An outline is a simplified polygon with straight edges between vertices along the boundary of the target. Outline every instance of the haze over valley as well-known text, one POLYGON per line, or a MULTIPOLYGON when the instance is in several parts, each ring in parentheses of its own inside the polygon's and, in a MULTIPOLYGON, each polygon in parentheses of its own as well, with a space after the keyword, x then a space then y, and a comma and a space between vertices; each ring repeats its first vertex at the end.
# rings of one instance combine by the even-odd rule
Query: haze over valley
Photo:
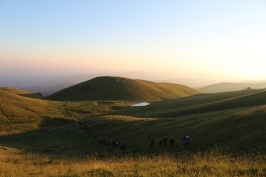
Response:
POLYGON ((133 176, 266 176, 266 74, 265 70, 266 62, 266 2, 262 0, 186 1, 177 0, 161 1, 148 0, 144 1, 88 1, 82 0, 72 1, 58 0, 34 1, 0 0, 0 177, 13 176, 57 177, 62 176, 103 177, 133 176))
POLYGON ((232 79, 234 80, 227 79, 229 80, 217 80, 197 78, 193 79, 185 78, 178 78, 168 79, 157 74, 149 73, 145 73, 130 72, 126 73, 116 73, 94 74, 84 74, 76 75, 65 77, 58 77, 56 80, 55 77, 48 78, 50 77, 41 78, 43 77, 30 78, 10 79, 2 79, 0 82, 0 86, 14 87, 34 92, 39 92, 46 96, 50 95, 59 91, 66 88, 79 83, 87 81, 96 77, 103 76, 113 76, 124 77, 134 79, 141 79, 159 83, 171 83, 182 84, 199 90, 205 93, 212 93, 232 91, 242 90, 247 88, 258 89, 266 88, 266 81, 262 80, 248 80, 250 81, 232 79))

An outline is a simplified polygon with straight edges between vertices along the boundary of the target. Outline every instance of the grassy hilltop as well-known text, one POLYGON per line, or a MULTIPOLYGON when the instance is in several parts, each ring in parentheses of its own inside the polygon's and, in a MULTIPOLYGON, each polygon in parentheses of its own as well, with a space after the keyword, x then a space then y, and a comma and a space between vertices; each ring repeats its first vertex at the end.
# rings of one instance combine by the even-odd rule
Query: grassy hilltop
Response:
POLYGON ((248 88, 257 89, 265 89, 266 87, 266 82, 265 84, 262 80, 262 83, 233 83, 229 82, 219 83, 209 85, 199 88, 198 89, 204 93, 215 93, 222 92, 235 91, 244 90, 248 88))
POLYGON ((144 81, 113 77, 100 77, 68 88, 47 99, 34 93, 12 88, 0 88, 0 123, 1 127, 0 146, 0 161, 7 161, 0 170, 0 176, 17 176, 10 173, 15 167, 17 162, 22 164, 17 169, 20 174, 40 176, 116 176, 121 173, 125 176, 191 176, 192 172, 194 176, 215 176, 219 175, 226 176, 238 175, 243 176, 261 176, 266 175, 265 155, 266 145, 265 129, 266 105, 266 92, 262 90, 247 90, 210 94, 201 94, 184 86, 170 84, 170 89, 174 88, 171 93, 166 84, 156 84, 144 81), (91 134, 85 128, 91 129, 101 137, 108 140, 118 140, 126 142, 126 149, 122 150, 118 148, 108 147, 98 143, 91 134), (183 149, 176 146, 177 140, 188 134, 193 142, 188 149, 183 149), (158 147, 158 143, 165 136, 175 138, 175 147, 158 147), (132 107, 128 105, 143 100, 151 102, 150 106, 142 107, 132 107), (132 94, 140 84, 146 85, 138 96, 132 94), (150 149, 150 139, 155 137, 155 147, 150 149), (88 87, 97 83, 97 90, 88 91, 88 87), (78 127, 77 120, 81 120, 83 128, 78 127), (24 172, 25 166, 29 166, 32 170, 24 172), (247 153, 236 158, 239 152, 247 153), (163 91, 167 91, 163 97, 159 97, 163 91), (108 79, 108 84, 99 82, 108 79), (113 92, 107 92, 108 85, 113 92), (48 169, 56 168, 54 173, 48 169), (169 99, 169 94, 173 96, 173 99, 169 99), (109 93, 115 93, 115 98, 109 93), (160 90, 159 94, 153 90, 160 90), (73 98, 77 93, 78 98, 73 98), (143 95, 148 95, 144 100, 143 95), (85 160, 89 157, 89 163, 85 160), (217 147, 220 153, 216 152, 217 147))
POLYGON ((153 101, 165 99, 170 99, 192 95, 200 93, 200 92, 196 90, 186 86, 178 84, 162 83, 156 83, 148 81, 118 77, 111 77, 107 76, 105 77, 98 77, 81 83, 62 90, 50 96, 49 99, 64 101, 78 101, 101 100, 120 100, 143 101, 153 101))

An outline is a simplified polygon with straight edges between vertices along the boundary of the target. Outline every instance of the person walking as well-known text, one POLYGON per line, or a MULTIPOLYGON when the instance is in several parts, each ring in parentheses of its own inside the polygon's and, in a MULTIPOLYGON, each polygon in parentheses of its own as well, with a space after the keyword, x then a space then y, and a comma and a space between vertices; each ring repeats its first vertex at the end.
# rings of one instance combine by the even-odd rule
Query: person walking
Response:
POLYGON ((170 140, 170 147, 174 147, 174 139, 172 138, 170 138, 169 142, 170 140))
POLYGON ((163 143, 163 140, 160 140, 159 143, 159 147, 161 147, 163 143))
POLYGON ((166 135, 164 139, 163 138, 164 148, 166 146, 168 139, 166 135))
POLYGON ((190 143, 190 139, 189 136, 185 136, 187 137, 184 137, 184 147, 187 148, 189 143, 190 143))
POLYGON ((152 138, 150 146, 150 148, 153 148, 155 142, 154 138, 152 138))

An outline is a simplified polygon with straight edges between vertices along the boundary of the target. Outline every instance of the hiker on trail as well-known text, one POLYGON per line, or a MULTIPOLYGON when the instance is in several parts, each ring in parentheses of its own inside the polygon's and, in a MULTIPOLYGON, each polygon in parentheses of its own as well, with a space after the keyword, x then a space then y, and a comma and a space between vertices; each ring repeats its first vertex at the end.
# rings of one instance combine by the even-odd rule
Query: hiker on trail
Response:
POLYGON ((98 143, 101 144, 103 144, 103 139, 99 137, 98 139, 98 143))
POLYGON ((116 141, 116 147, 119 147, 120 142, 118 141, 116 141))
POLYGON ((78 120, 78 128, 82 128, 82 124, 80 120, 78 120))
POLYGON ((159 142, 159 147, 161 147, 163 143, 163 141, 161 139, 159 142))
POLYGON ((107 144, 106 144, 108 147, 112 145, 112 141, 111 140, 107 140, 107 144))
POLYGON ((153 148, 154 144, 154 138, 152 138, 150 148, 153 148))
POLYGON ((172 138, 170 138, 170 147, 174 147, 174 139, 172 138))
POLYGON ((120 145, 120 149, 125 149, 126 143, 122 142, 120 142, 119 147, 120 145))
POLYGON ((190 142, 190 140, 189 136, 185 136, 184 138, 184 142, 183 140, 185 148, 187 148, 187 147, 190 142))
POLYGON ((164 148, 166 146, 168 139, 166 135, 164 139, 163 138, 164 148))
POLYGON ((181 148, 182 148, 183 140, 184 139, 180 139, 178 142, 178 146, 181 148))
POLYGON ((117 146, 116 145, 116 141, 114 139, 112 142, 113 147, 117 146))

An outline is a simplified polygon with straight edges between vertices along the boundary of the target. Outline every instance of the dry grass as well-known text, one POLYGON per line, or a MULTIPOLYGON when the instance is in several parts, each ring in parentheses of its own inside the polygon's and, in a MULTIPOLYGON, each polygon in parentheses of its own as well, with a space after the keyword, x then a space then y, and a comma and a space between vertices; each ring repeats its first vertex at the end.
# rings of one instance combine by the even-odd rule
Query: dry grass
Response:
POLYGON ((169 176, 266 176, 266 155, 255 152, 250 154, 228 155, 223 155, 216 150, 203 154, 199 152, 193 155, 188 155, 184 154, 179 156, 175 156, 167 154, 159 155, 147 155, 137 156, 129 155, 121 157, 114 156, 110 157, 100 158, 96 156, 92 156, 81 159, 69 159, 34 155, 36 154, 27 154, 15 149, 0 147, 0 177, 37 176, 43 177, 60 176, 82 176, 86 177, 97 176, 156 176, 160 177, 169 176))

